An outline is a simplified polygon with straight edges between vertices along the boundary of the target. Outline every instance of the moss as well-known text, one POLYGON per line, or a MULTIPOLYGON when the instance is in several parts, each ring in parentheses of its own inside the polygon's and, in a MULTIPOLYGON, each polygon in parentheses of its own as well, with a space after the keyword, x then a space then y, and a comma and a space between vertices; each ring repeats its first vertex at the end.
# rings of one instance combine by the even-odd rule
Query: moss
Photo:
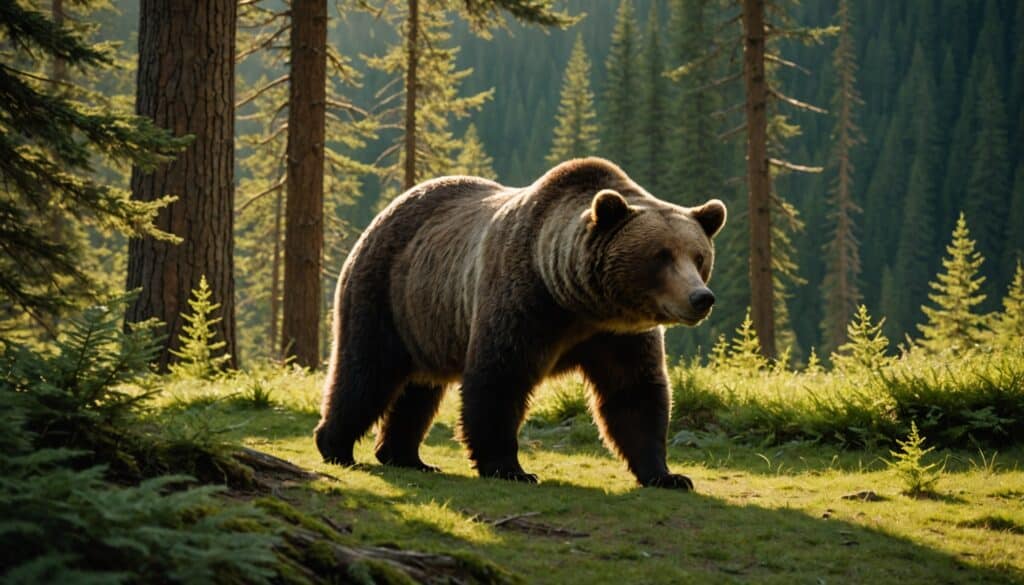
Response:
POLYGON ((471 554, 462 552, 453 552, 448 554, 457 560, 462 568, 466 569, 479 583, 486 584, 498 584, 521 583, 522 579, 496 564, 471 554))
POLYGON ((272 498, 261 498, 254 501, 256 506, 274 516, 323 536, 334 542, 342 542, 339 534, 326 524, 307 515, 281 500, 272 498))
POLYGON ((386 562, 373 560, 367 560, 350 564, 347 570, 348 576, 358 583, 363 583, 381 585, 417 585, 417 582, 406 573, 386 562))

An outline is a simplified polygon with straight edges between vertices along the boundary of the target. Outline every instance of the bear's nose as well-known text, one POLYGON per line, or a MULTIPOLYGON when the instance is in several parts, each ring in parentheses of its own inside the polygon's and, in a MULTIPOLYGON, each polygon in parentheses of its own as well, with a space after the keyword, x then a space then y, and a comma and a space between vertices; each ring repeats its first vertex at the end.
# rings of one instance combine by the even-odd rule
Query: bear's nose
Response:
POLYGON ((715 301, 715 297, 711 290, 705 287, 703 287, 692 292, 689 296, 689 301, 694 309, 695 310, 702 313, 711 308, 715 301))

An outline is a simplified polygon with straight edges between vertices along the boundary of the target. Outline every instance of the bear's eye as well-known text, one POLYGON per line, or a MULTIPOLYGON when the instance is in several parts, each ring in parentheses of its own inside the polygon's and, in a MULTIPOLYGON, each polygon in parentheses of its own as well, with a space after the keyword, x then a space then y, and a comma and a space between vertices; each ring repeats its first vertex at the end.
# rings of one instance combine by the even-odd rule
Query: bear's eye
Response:
POLYGON ((695 258, 695 263, 698 270, 702 270, 704 263, 704 257, 702 254, 698 254, 695 258))

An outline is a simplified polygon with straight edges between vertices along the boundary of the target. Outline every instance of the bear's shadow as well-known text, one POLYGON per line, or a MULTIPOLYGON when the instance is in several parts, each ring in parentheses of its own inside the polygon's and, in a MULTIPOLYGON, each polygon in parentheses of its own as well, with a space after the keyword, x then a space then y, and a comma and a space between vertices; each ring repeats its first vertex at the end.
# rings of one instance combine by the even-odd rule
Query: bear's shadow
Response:
MULTIPOLYGON (((885 532, 832 517, 816 517, 794 509, 771 509, 748 504, 737 504, 709 495, 639 487, 625 492, 612 492, 562 481, 546 481, 533 485, 439 473, 427 473, 373 465, 360 468, 393 486, 388 496, 361 489, 357 498, 371 504, 359 511, 363 522, 375 523, 373 533, 394 531, 411 537, 426 538, 442 547, 465 547, 493 559, 508 555, 508 547, 523 547, 524 539, 550 538, 552 548, 567 544, 564 530, 575 533, 573 545, 602 561, 665 562, 679 575, 698 575, 712 567, 721 571, 721 578, 757 581, 812 567, 827 581, 852 582, 862 578, 857 567, 870 564, 889 577, 922 582, 966 582, 1009 583, 1024 580, 1024 573, 1012 568, 1001 571, 972 565, 955 556, 885 532), (473 521, 490 523, 497 538, 484 542, 461 537, 446 521, 429 515, 407 518, 410 505, 439 506, 473 521), (513 527, 495 526, 496 520, 521 517, 538 526, 553 528, 549 535, 519 532, 513 527), (625 546, 643 549, 637 558, 620 557, 625 546), (665 535, 685 531, 686 539, 666 540, 665 535), (789 543, 780 558, 778 541, 789 543), (628 518, 619 526, 609 518, 628 518), (834 554, 822 553, 822 546, 834 550, 834 554)), ((338 514, 328 499, 322 502, 324 514, 338 514)), ((338 494, 353 493, 353 488, 346 486, 338 494)), ((663 582, 676 581, 668 575, 663 582)))

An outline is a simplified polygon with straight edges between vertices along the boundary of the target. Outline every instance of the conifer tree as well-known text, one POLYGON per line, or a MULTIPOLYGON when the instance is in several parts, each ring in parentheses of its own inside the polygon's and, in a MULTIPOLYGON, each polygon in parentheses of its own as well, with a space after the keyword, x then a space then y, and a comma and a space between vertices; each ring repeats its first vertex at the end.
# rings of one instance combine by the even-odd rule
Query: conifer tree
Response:
POLYGON ((836 17, 839 28, 838 41, 834 56, 834 68, 838 76, 838 86, 833 99, 833 109, 836 119, 832 137, 833 147, 831 166, 836 174, 833 192, 829 201, 832 207, 829 217, 831 225, 831 238, 825 247, 826 273, 823 282, 824 297, 823 347, 827 350, 841 346, 847 337, 845 324, 851 322, 861 298, 858 285, 860 270, 859 244, 857 239, 855 216, 861 211, 854 200, 852 150, 864 140, 856 121, 856 109, 863 103, 856 88, 856 61, 852 23, 848 0, 839 0, 836 17))
POLYGON ((847 326, 847 339, 831 356, 832 363, 841 370, 851 371, 859 369, 870 371, 876 371, 892 362, 892 358, 884 354, 889 345, 889 341, 882 332, 885 320, 884 316, 874 325, 865 305, 859 305, 856 315, 847 326))
POLYGON ((711 0, 673 0, 670 4, 669 37, 670 58, 675 69, 673 73, 677 86, 671 109, 672 121, 669 139, 665 149, 671 162, 667 167, 675 193, 670 195, 677 204, 692 205, 720 195, 722 184, 722 147, 720 143, 721 117, 718 112, 722 101, 718 84, 718 62, 708 57, 708 52, 718 50, 714 36, 715 25, 714 18, 716 6, 711 0))
POLYGON ((975 242, 971 239, 964 214, 961 213, 954 230, 951 243, 947 247, 947 257, 943 259, 944 272, 937 275, 937 280, 929 283, 934 292, 928 295, 934 306, 923 306, 922 310, 928 319, 927 323, 917 326, 924 336, 918 342, 923 348, 935 353, 947 350, 958 352, 967 351, 983 340, 985 317, 974 312, 976 307, 984 301, 985 295, 980 292, 985 277, 977 275, 985 259, 975 248, 975 242))
POLYGON ((620 165, 628 173, 635 173, 638 168, 641 133, 640 128, 640 113, 635 99, 640 95, 639 64, 639 42, 636 19, 631 0, 621 0, 617 13, 611 39, 611 47, 605 64, 606 70, 605 90, 603 96, 602 136, 601 141, 603 155, 620 165))
POLYGON ((750 315, 750 309, 748 308, 745 318, 737 329, 730 344, 728 362, 729 366, 744 372, 755 372, 765 368, 768 364, 767 360, 763 357, 756 332, 750 315))
POLYGON ((1006 348, 1015 347, 1024 348, 1024 264, 1018 260, 1013 278, 1008 290, 1002 301, 1002 311, 993 317, 992 324, 992 339, 995 345, 1006 348))
POLYGON ((493 160, 487 153, 477 131, 475 124, 470 123, 461 139, 461 147, 452 170, 452 174, 475 176, 495 180, 497 177, 493 169, 493 160))
POLYGON ((69 222, 91 225, 110 232, 171 240, 175 237, 153 225, 156 214, 173 199, 165 195, 145 202, 131 200, 127 192, 95 174, 98 163, 131 164, 148 170, 168 160, 189 142, 185 139, 175 139, 145 118, 129 115, 115 106, 95 108, 93 103, 70 98, 65 90, 72 80, 53 84, 45 76, 30 72, 58 61, 71 71, 98 72, 106 70, 115 59, 107 46, 88 42, 81 34, 23 3, 6 2, 0 10, 0 35, 6 39, 0 48, 0 179, 4 194, 0 209, 0 339, 6 339, 24 324, 24 314, 35 321, 36 326, 46 330, 48 318, 95 293, 93 281, 83 268, 89 251, 74 230, 54 230, 56 224, 69 222))
POLYGON ((668 198, 674 189, 667 176, 668 162, 665 152, 667 146, 668 130, 665 123, 667 112, 667 81, 664 75, 665 67, 659 20, 658 4, 653 2, 647 20, 640 63, 640 102, 637 108, 639 120, 637 175, 641 185, 662 198, 668 198))
POLYGON ((932 185, 924 155, 914 158, 902 211, 903 223, 898 235, 899 241, 896 247, 889 282, 883 284, 881 292, 882 313, 886 316, 889 324, 887 332, 890 338, 898 338, 912 329, 920 321, 920 313, 917 308, 923 303, 928 293, 927 281, 932 273, 932 246, 934 229, 932 185))
POLYGON ((171 365, 169 370, 178 375, 199 378, 209 378, 223 367, 231 357, 225 352, 226 344, 223 339, 217 339, 216 325, 221 321, 220 317, 215 316, 221 305, 213 302, 211 291, 207 283, 205 275, 201 275, 199 283, 188 300, 190 312, 183 315, 184 323, 180 337, 180 350, 171 350, 173 355, 179 358, 179 362, 171 365))
MULTIPOLYGON (((994 67, 990 62, 986 68, 979 88, 975 117, 977 121, 977 131, 971 155, 965 214, 975 231, 979 253, 984 257, 996 260, 1001 259, 1007 214, 1011 197, 1011 168, 1009 159, 1006 112, 994 67)), ((991 281, 998 264, 991 261, 992 269, 984 271, 991 281)))
POLYGON ((1009 281, 1009 275, 1013 272, 1012 267, 1024 259, 1024 157, 1017 165, 1009 207, 1009 211, 1007 215, 1001 273, 1004 281, 1009 281))
POLYGON ((568 159, 593 155, 597 153, 599 145, 598 126, 595 121, 594 100, 590 82, 590 65, 581 34, 578 34, 575 41, 564 75, 553 143, 546 160, 552 166, 568 159))
POLYGON ((461 84, 472 73, 472 69, 456 69, 456 58, 460 49, 449 46, 451 24, 444 5, 426 4, 419 5, 414 25, 409 19, 410 14, 402 11, 388 13, 388 18, 405 29, 415 25, 416 37, 412 40, 407 36, 401 45, 392 45, 384 55, 366 57, 369 68, 406 80, 403 89, 378 104, 378 115, 384 127, 401 129, 390 146, 382 152, 377 161, 386 186, 381 205, 397 194, 400 189, 425 179, 450 173, 461 145, 450 129, 451 120, 466 117, 481 108, 493 95, 493 89, 461 96, 461 84), (409 81, 409 66, 416 66, 415 81, 409 81), (408 87, 414 87, 415 99, 408 100, 408 87), (409 53, 414 40, 415 56, 409 53), (399 106, 396 100, 404 100, 399 106))
POLYGON ((142 289, 125 315, 130 324, 155 318, 166 324, 166 344, 158 357, 158 368, 167 369, 184 323, 181 312, 200 275, 205 275, 216 298, 222 303, 222 319, 217 326, 234 366, 237 362, 235 310, 233 216, 234 206, 235 38, 238 3, 234 0, 210 0, 185 4, 171 0, 143 0, 140 4, 138 82, 135 111, 182 135, 192 134, 195 140, 172 162, 153 170, 134 168, 132 178, 132 197, 137 202, 152 202, 172 193, 180 198, 155 218, 158 227, 181 238, 179 245, 147 236, 130 240, 127 289, 142 289))

